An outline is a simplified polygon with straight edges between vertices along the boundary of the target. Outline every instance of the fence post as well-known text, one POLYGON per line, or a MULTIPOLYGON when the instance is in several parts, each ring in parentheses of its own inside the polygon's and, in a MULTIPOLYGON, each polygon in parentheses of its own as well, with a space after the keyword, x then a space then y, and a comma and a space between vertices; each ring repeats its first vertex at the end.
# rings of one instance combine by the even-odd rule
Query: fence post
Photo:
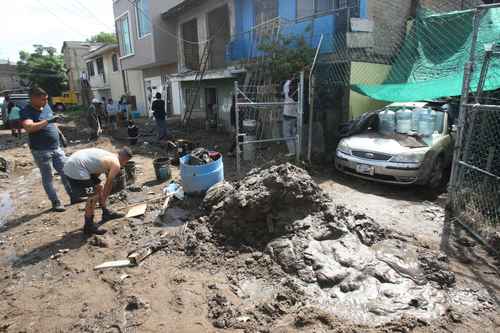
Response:
POLYGON ((239 130, 240 132, 239 125, 239 103, 238 105, 239 97, 239 92, 238 81, 234 81, 234 85, 235 107, 235 132, 236 148, 236 166, 238 177, 240 174, 240 145, 239 141, 240 135, 239 130))
POLYGON ((458 161, 462 158, 461 154, 461 150, 464 143, 464 128, 466 117, 468 98, 474 65, 475 59, 475 51, 478 37, 480 20, 482 12, 481 8, 476 8, 473 17, 473 31, 470 54, 468 62, 465 65, 461 99, 460 100, 459 118, 457 128, 457 136, 455 143, 450 184, 450 200, 453 202, 455 194, 454 188, 456 187, 460 173, 458 161))
POLYGON ((296 143, 297 141, 296 156, 297 162, 299 162, 302 150, 303 125, 303 116, 304 94, 304 79, 305 75, 303 70, 300 74, 299 96, 298 97, 298 108, 297 131, 297 136, 296 143))

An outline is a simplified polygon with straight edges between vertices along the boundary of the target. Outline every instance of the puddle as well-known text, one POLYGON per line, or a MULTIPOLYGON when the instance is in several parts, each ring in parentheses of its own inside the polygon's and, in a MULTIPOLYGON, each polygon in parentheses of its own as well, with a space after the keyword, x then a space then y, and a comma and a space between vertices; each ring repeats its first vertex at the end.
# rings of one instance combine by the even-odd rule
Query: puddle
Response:
POLYGON ((6 224, 8 217, 12 215, 15 211, 15 208, 14 203, 10 195, 10 193, 6 192, 2 192, 4 193, 0 193, 0 229, 6 224))

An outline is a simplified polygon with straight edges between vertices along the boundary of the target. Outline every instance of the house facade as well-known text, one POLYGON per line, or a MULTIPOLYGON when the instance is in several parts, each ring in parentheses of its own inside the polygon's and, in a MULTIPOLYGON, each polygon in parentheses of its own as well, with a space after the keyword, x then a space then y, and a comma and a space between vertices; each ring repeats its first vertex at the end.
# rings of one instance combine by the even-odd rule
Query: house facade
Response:
POLYGON ((16 64, 10 62, 6 60, 4 61, 0 60, 0 91, 7 90, 13 90, 22 88, 21 80, 18 75, 16 68, 17 68, 16 64))
POLYGON ((111 98, 115 101, 118 101, 125 93, 124 73, 122 72, 119 60, 119 48, 117 44, 105 44, 98 47, 91 49, 87 55, 84 58, 86 62, 86 70, 89 84, 94 97, 100 100, 103 97, 107 99, 111 98))
POLYGON ((120 61, 123 70, 127 72, 127 81, 130 89, 136 96, 138 110, 145 115, 151 116, 151 105, 155 94, 159 92, 167 102, 166 106, 168 114, 181 114, 180 106, 177 83, 171 81, 171 76, 177 72, 177 41, 175 27, 173 23, 162 18, 161 14, 180 3, 180 0, 138 0, 134 1, 124 0, 113 0, 113 7, 117 34, 119 39, 120 61), (134 78, 129 76, 134 74, 134 78))
POLYGON ((86 72, 86 63, 84 57, 88 54, 90 49, 103 45, 99 43, 92 43, 76 41, 64 41, 61 51, 63 55, 68 81, 69 89, 75 91, 79 97, 80 104, 82 101, 82 91, 81 78, 86 72))

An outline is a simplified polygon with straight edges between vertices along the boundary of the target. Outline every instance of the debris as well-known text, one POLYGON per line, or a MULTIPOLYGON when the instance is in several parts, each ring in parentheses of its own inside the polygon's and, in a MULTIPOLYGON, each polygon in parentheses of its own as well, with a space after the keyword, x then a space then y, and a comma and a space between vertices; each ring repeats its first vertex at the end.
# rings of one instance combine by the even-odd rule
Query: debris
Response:
POLYGON ((126 259, 128 260, 122 260, 106 262, 102 264, 95 267, 94 266, 94 270, 99 270, 115 268, 131 267, 135 265, 129 261, 131 260, 126 259))
POLYGON ((134 252, 128 256, 130 263, 137 265, 153 253, 153 249, 149 247, 147 248, 145 248, 139 251, 134 252))
POLYGON ((190 165, 202 165, 211 163, 213 161, 211 157, 210 156, 210 152, 207 150, 203 148, 198 148, 194 150, 193 150, 190 155, 191 155, 189 162, 190 165))
POLYGON ((105 248, 109 247, 109 244, 103 238, 96 235, 95 235, 89 240, 89 244, 96 247, 105 248))
POLYGON ((163 192, 168 195, 172 195, 179 200, 184 200, 184 192, 182 186, 176 183, 177 182, 173 182, 168 185, 168 186, 164 188, 163 192))
POLYGON ((145 214, 148 206, 147 204, 139 204, 141 205, 137 205, 130 208, 126 216, 126 218, 130 218, 140 216, 145 214))
POLYGON ((120 282, 122 282, 126 279, 130 277, 130 275, 126 274, 124 274, 120 276, 120 282))

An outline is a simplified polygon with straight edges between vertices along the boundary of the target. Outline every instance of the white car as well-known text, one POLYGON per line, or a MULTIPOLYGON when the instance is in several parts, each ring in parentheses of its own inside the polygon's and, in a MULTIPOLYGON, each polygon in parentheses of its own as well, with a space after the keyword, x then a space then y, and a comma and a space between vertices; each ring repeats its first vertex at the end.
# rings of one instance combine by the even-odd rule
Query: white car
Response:
POLYGON ((350 125, 351 133, 341 139, 336 151, 335 166, 340 171, 357 177, 380 182, 399 184, 412 184, 427 185, 433 188, 440 188, 443 184, 446 170, 451 166, 453 151, 453 141, 450 117, 446 108, 429 103, 393 103, 383 109, 365 115, 350 125), (398 133, 395 127, 394 133, 380 132, 381 115, 390 110, 394 112, 402 109, 412 112, 412 117, 418 115, 413 113, 422 111, 433 112, 440 120, 432 135, 422 135, 413 129, 405 133, 398 133))

